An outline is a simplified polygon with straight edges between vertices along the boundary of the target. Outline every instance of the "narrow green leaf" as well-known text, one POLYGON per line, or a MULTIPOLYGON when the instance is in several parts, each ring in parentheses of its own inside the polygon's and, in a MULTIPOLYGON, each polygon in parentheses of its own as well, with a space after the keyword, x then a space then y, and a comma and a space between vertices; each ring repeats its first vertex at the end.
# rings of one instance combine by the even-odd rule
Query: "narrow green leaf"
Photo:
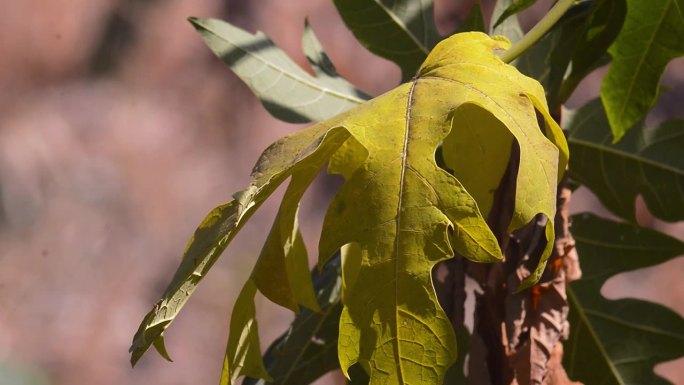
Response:
POLYGON ((456 32, 457 33, 476 31, 477 32, 486 32, 486 28, 480 2, 479 0, 476 0, 472 6, 469 12, 463 21, 459 26, 456 32))
POLYGON ((504 20, 499 24, 495 26, 496 22, 499 18, 509 7, 513 5, 514 0, 497 0, 490 21, 490 35, 502 35, 507 37, 511 42, 515 42, 522 38, 524 34, 520 25, 517 15, 514 14, 504 20))
POLYGON ((569 23, 563 26, 558 46, 551 59, 557 71, 552 76, 562 81, 562 85, 557 82, 553 86, 553 94, 559 93, 553 104, 558 106, 566 101, 580 82, 588 74, 599 66, 604 64, 608 61, 607 54, 608 47, 612 44, 623 26, 627 9, 626 0, 604 0, 600 1, 591 1, 587 15, 578 19, 579 23, 569 23), (570 73, 564 76, 569 65, 570 73))
POLYGON ((627 16, 622 30, 609 50, 613 60, 612 64, 602 83, 601 90, 601 98, 605 107, 615 141, 620 140, 627 130, 639 122, 656 102, 660 80, 667 64, 673 59, 684 55, 684 0, 627 0, 627 16))
POLYGON ((555 29, 541 38, 538 42, 528 49, 515 60, 514 64, 519 71, 524 74, 537 80, 544 88, 547 93, 547 98, 550 102, 550 84, 557 79, 551 77, 551 72, 555 69, 551 61, 551 57, 554 50, 558 48, 559 34, 555 29))
MULTIPOLYGON (((339 363, 337 357, 337 343, 339 328, 339 319, 342 309, 340 292, 342 288, 341 271, 341 258, 337 256, 327 263, 319 274, 316 268, 312 273, 312 279, 321 311, 316 313, 305 308, 298 314, 288 330, 271 345, 264 356, 264 361, 273 379, 271 383, 275 385, 291 385, 308 384, 327 372, 339 368, 339 363)), ((262 379, 246 378, 242 385, 266 385, 266 381, 262 379)))
POLYGON ((396 63, 402 69, 402 82, 411 79, 432 48, 440 39, 434 24, 433 0, 335 0, 334 3, 344 22, 362 44, 373 53, 396 63))
POLYGON ((651 266, 664 262, 684 253, 684 243, 663 234, 633 225, 613 222, 587 214, 581 214, 572 217, 572 231, 582 263, 583 277, 568 286, 570 337, 565 343, 564 366, 571 378, 589 384, 621 385, 632 384, 670 384, 653 372, 653 367, 659 363, 684 356, 684 319, 672 310, 654 303, 632 299, 606 300, 599 292, 607 279, 618 273, 651 266))
MULTIPOLYGON (((343 90, 348 94, 357 96, 364 101, 371 99, 371 97, 351 84, 339 75, 332 61, 322 47, 312 28, 306 19, 302 41, 302 45, 305 56, 312 67, 316 75, 316 79, 322 84, 334 90, 343 90)), ((326 118, 334 116, 333 114, 326 118)))
POLYGON ((497 21, 493 24, 493 28, 497 27, 509 17, 523 11, 533 5, 537 0, 514 0, 501 14, 496 20, 497 21))
POLYGON ((571 95, 579 83, 588 73, 609 60, 607 50, 617 35, 624 20, 626 9, 625 0, 607 0, 597 1, 590 0, 577 2, 539 42, 523 53, 516 63, 516 67, 525 74, 536 79, 544 86, 551 111, 557 111, 560 107, 571 95))
POLYGON ((568 139, 573 156, 570 162, 569 174, 571 178, 591 189, 608 209, 620 216, 631 221, 635 221, 635 198, 640 194, 644 199, 650 211, 658 218, 669 221, 684 220, 684 158, 681 153, 684 146, 684 120, 672 120, 653 128, 647 128, 642 124, 637 125, 617 144, 611 144, 612 135, 604 110, 599 100, 595 99, 567 117, 565 127, 570 131, 568 139))
POLYGON ((358 105, 368 98, 366 94, 338 77, 333 83, 328 75, 320 79, 312 76, 297 65, 265 35, 260 32, 252 34, 223 21, 212 19, 189 18, 189 20, 200 34, 209 48, 235 72, 261 101, 264 106, 274 117, 288 122, 301 123, 324 120, 358 105))

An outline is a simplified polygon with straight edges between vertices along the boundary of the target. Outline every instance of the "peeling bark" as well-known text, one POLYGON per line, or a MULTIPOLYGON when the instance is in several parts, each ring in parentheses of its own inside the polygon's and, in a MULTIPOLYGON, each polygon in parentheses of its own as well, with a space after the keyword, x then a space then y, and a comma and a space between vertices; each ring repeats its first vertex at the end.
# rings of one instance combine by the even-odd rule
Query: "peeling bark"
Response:
MULTIPOLYGON (((569 230, 569 207, 571 192, 563 180, 557 194, 557 213, 554 219, 556 235, 553 251, 540 282, 532 288, 516 292, 520 284, 534 269, 546 244, 544 229, 546 218, 540 216, 532 223, 509 236, 505 236, 515 192, 517 162, 512 160, 497 193, 489 224, 499 239, 505 260, 501 263, 492 265, 473 264, 465 261, 468 275, 478 282, 483 291, 476 298, 474 334, 471 339, 468 383, 480 385, 580 385, 569 380, 562 366, 562 340, 568 337, 569 329, 567 318, 569 308, 565 289, 566 283, 582 276, 575 248, 575 242, 569 230)), ((514 148, 512 159, 517 159, 518 149, 514 148)))

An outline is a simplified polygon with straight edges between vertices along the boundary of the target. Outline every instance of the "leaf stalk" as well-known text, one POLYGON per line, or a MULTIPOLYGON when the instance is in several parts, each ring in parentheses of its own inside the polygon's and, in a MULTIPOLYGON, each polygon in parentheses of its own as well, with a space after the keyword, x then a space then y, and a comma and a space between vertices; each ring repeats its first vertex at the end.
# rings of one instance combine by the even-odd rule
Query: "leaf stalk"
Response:
POLYGON ((572 5, 577 0, 559 0, 539 22, 525 35, 508 50, 502 53, 500 57, 503 62, 508 63, 512 62, 544 36, 545 33, 552 28, 555 24, 572 5))

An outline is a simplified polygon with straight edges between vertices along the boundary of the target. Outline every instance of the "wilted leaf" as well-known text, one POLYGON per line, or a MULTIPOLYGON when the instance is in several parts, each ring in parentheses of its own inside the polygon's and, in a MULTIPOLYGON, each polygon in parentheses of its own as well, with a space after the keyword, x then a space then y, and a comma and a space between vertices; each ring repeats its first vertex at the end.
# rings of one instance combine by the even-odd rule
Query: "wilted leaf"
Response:
POLYGON ((347 26, 367 49, 379 56, 392 61, 401 68, 403 82, 411 79, 432 48, 440 39, 434 24, 433 0, 334 0, 335 6, 347 26))
POLYGON ((660 80, 667 64, 674 58, 684 55, 684 0, 627 0, 627 16, 622 30, 609 50, 613 60, 612 64, 602 83, 601 90, 601 98, 605 107, 615 141, 619 140, 630 128, 639 122, 656 102, 660 80))
MULTIPOLYGON (((317 69, 318 77, 313 77, 296 64, 265 35, 260 32, 252 34, 230 24, 216 19, 203 19, 191 17, 189 20, 200 34, 209 48, 240 77, 261 101, 266 109, 275 117, 288 122, 299 123, 324 120, 356 106, 369 98, 366 94, 342 79, 334 73, 326 72, 323 77, 317 69)), ((312 31, 307 28, 306 48, 308 56, 316 50, 321 56, 320 46, 314 47, 312 31)))
MULTIPOLYGON (((477 262, 492 262, 502 258, 497 241, 485 222, 477 203, 458 180, 438 167, 434 157, 437 146, 452 132, 481 128, 468 122, 481 120, 480 114, 472 111, 487 110, 482 125, 497 122, 511 133, 520 149, 519 183, 525 183, 532 193, 527 198, 517 194, 510 230, 524 226, 538 214, 554 218, 556 183, 567 162, 567 148, 563 134, 547 113, 540 84, 519 74, 516 69, 503 63, 493 52, 509 48, 509 42, 480 33, 454 34, 435 48, 412 81, 343 114, 278 140, 263 153, 253 172, 254 181, 231 202, 206 219, 189 246, 177 273, 158 305, 144 320, 132 346, 135 361, 163 333, 218 255, 253 212, 287 177, 291 179, 272 232, 240 299, 252 297, 256 288, 278 304, 306 304, 306 283, 299 267, 296 274, 288 266, 290 257, 300 261, 305 254, 297 246, 296 203, 321 166, 330 159, 329 171, 342 174, 346 180, 327 211, 319 249, 321 266, 338 250, 343 252, 343 298, 345 306, 341 317, 339 346, 340 362, 344 372, 357 361, 370 375, 372 382, 439 384, 455 357, 455 344, 452 326, 437 302, 431 280, 431 269, 438 262, 458 253, 477 262), (544 117, 546 137, 538 125, 537 113, 544 117)), ((263 365, 258 354, 258 339, 252 313, 245 310, 232 318, 223 383, 232 383, 240 375, 263 376, 263 365)), ((535 282, 549 253, 545 253, 535 273, 525 283, 535 282)), ((553 229, 551 220, 546 229, 548 244, 552 245, 553 229)), ((480 174, 496 173, 500 170, 480 170, 480 174)))
POLYGON ((493 28, 496 28, 498 26, 509 17, 522 11, 528 8, 534 4, 537 0, 513 0, 508 6, 500 15, 493 24, 493 28))
POLYGON ((684 146, 684 120, 672 120, 653 128, 648 128, 641 124, 630 130, 620 142, 612 145, 612 134, 603 108, 599 100, 595 99, 572 114, 566 114, 565 128, 569 130, 569 142, 573 155, 570 165, 570 177, 591 189, 601 200, 604 205, 616 214, 626 219, 635 221, 635 200, 638 194, 643 197, 649 209, 656 217, 669 221, 684 220, 684 190, 684 158, 681 153, 684 146))
MULTIPOLYGON (((135 363, 156 339, 162 338, 163 332, 174 319, 202 279, 228 244, 260 205, 287 177, 293 175, 290 189, 286 190, 286 198, 301 187, 291 185, 295 180, 310 180, 310 175, 315 174, 336 149, 349 137, 349 133, 340 127, 334 127, 334 122, 330 122, 334 128, 314 126, 281 139, 270 146, 262 155, 253 172, 254 179, 248 188, 234 195, 234 200, 213 210, 202 223, 187 246, 181 263, 172 280, 159 301, 145 317, 133 339, 131 362, 135 363)), ((264 288, 265 293, 271 294, 271 299, 279 303, 288 303, 288 298, 296 298, 295 290, 300 290, 291 287, 278 293, 264 288)), ((303 284, 287 277, 287 269, 266 269, 269 279, 275 282, 303 284)), ((235 325, 235 328, 244 329, 243 325, 235 325)), ((261 271, 256 263, 255 272, 261 271)), ((257 282, 270 281, 259 278, 257 282)), ((284 255, 290 254, 289 251, 283 250, 284 255)), ((268 258, 268 252, 261 255, 268 258)))
MULTIPOLYGON (((277 385, 297 385, 310 383, 322 375, 339 367, 339 363, 337 359, 337 341, 339 329, 339 319, 342 309, 341 300, 341 259, 337 256, 326 264, 320 274, 316 269, 311 275, 321 311, 317 313, 304 308, 296 317, 288 331, 271 344, 264 357, 267 369, 273 379, 270 383, 277 385)), ((266 381, 262 379, 246 378, 242 385, 265 385, 266 381)))
POLYGON ((653 368, 656 364, 681 357, 684 353, 684 319, 673 311, 661 305, 634 299, 606 300, 600 293, 605 280, 616 274, 662 263, 684 253, 684 243, 662 234, 632 225, 613 222, 586 214, 574 215, 572 229, 578 251, 581 257, 583 274, 582 278, 569 284, 567 291, 570 306, 570 336, 565 345, 564 365, 571 378, 589 384, 621 385, 626 384, 669 384, 654 373, 653 368))
POLYGON ((448 227, 454 227, 454 251, 469 258, 481 261, 494 261, 500 251, 472 199, 457 181, 437 167, 434 161, 434 150, 450 131, 482 129, 481 125, 468 125, 469 112, 460 112, 458 106, 474 105, 487 110, 521 141, 522 163, 519 173, 536 187, 534 200, 518 201, 511 228, 527 223, 539 212, 530 213, 546 203, 543 212, 551 218, 555 211, 555 195, 559 158, 557 148, 544 137, 537 125, 535 111, 536 95, 544 95, 537 82, 520 76, 513 67, 507 66, 494 56, 493 50, 507 48, 507 44, 476 33, 455 36, 435 48, 421 69, 415 81, 401 86, 370 103, 371 110, 360 108, 354 118, 343 124, 369 152, 366 162, 358 167, 331 203, 324 225, 320 253, 323 258, 349 242, 358 243, 362 256, 354 284, 345 291, 345 308, 342 314, 340 334, 340 358, 343 371, 358 361, 370 373, 371 381, 433 383, 439 383, 454 358, 453 329, 436 302, 429 273, 435 263, 452 255, 446 233, 448 227), (532 175, 546 175, 541 180, 532 175), (527 145, 536 142, 534 149, 527 145))

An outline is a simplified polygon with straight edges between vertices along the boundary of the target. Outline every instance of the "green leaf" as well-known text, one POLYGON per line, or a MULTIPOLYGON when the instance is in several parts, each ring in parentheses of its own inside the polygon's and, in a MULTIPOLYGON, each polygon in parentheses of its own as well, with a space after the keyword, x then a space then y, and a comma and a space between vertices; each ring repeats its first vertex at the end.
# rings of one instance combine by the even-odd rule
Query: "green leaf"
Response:
POLYGON ((684 319, 670 309, 654 303, 632 299, 608 300, 600 295, 601 288, 607 279, 619 273, 662 263, 684 253, 684 243, 660 233, 633 225, 613 222, 587 214, 572 217, 572 231, 582 263, 583 277, 569 284, 567 291, 570 308, 570 337, 565 343, 564 366, 571 378, 589 384, 621 385, 626 384, 668 384, 669 382, 654 374, 653 368, 656 364, 681 357, 684 353, 684 319))
POLYGON ((496 22, 499 18, 509 7, 513 5, 514 0, 497 0, 490 21, 490 35, 502 35, 507 37, 511 42, 515 42, 521 39, 524 34, 520 25, 517 15, 514 14, 504 20, 499 24, 495 26, 496 22))
MULTIPOLYGON (((209 48, 240 77, 261 101, 264 106, 273 116, 286 122, 301 123, 324 120, 356 106, 369 98, 366 94, 342 79, 335 73, 326 72, 322 77, 316 66, 318 77, 313 77, 296 64, 265 35, 260 32, 252 34, 230 24, 216 19, 202 19, 193 17, 188 19, 200 34, 209 48)), ((306 47, 308 57, 316 50, 319 56, 323 54, 319 45, 315 47, 313 32, 307 28, 306 47)))
POLYGON ((601 98, 605 107, 615 141, 620 140, 627 130, 639 122, 656 102, 660 80, 667 64, 673 59, 684 55, 684 0, 627 0, 627 16, 622 30, 609 51, 613 59, 612 64, 602 83, 601 90, 601 98))
POLYGON ((579 83, 588 73, 609 60, 607 49, 614 40, 622 25, 626 10, 625 0, 608 0, 596 1, 591 0, 579 2, 570 9, 539 42, 523 53, 516 63, 516 67, 525 74, 536 79, 544 86, 551 111, 557 111, 560 107, 571 95, 579 83))
MULTIPOLYGON (((145 317, 134 337, 131 349, 131 361, 134 365, 154 341, 161 338, 165 329, 170 325, 208 271, 228 244, 260 205, 286 178, 293 175, 292 181, 301 180, 310 180, 310 175, 315 173, 339 146, 349 137, 349 133, 340 127, 313 126, 276 141, 262 155, 253 172, 254 179, 248 188, 234 195, 234 200, 213 210, 202 222, 187 246, 180 265, 172 280, 159 301, 145 317)), ((255 273, 263 272, 268 275, 269 279, 257 277, 253 284, 270 281, 293 284, 302 283, 287 276, 289 269, 260 269, 257 262, 255 273)), ((296 288, 291 287, 275 294, 272 290, 258 288, 280 303, 286 304, 289 298, 297 298, 296 288)), ((302 186, 291 186, 286 192, 286 197, 297 192, 302 186)), ((244 329, 243 325, 231 325, 231 329, 244 329)), ((290 254, 289 250, 283 250, 281 256, 290 254)), ((262 253, 262 258, 269 258, 269 253, 262 253)), ((287 207, 289 198, 284 200, 283 206, 287 207)), ((242 293, 251 293, 246 288, 242 293)))
MULTIPOLYGON (((351 84, 340 76, 331 60, 322 48, 321 44, 315 34, 308 21, 306 19, 302 42, 302 47, 308 61, 312 67, 318 81, 331 89, 338 90, 345 90, 349 94, 355 95, 364 100, 369 100, 371 97, 351 84)), ((335 114, 325 117, 328 118, 334 116, 335 114)))
POLYGON ((255 282, 250 278, 244 286, 235 303, 231 318, 231 327, 220 382, 222 384, 233 384, 240 375, 259 377, 270 381, 271 379, 262 362, 254 299, 257 289, 255 282))
POLYGON ((561 84, 554 84, 554 93, 560 93, 553 104, 558 105, 565 103, 582 79, 592 71, 607 61, 606 54, 608 48, 614 41, 621 29, 624 22, 627 8, 626 0, 605 0, 601 1, 591 1, 587 16, 578 19, 576 23, 569 23, 563 26, 558 46, 553 55, 552 61, 558 70, 552 76, 564 82, 561 84), (570 73, 564 76, 569 65, 570 73), (561 89, 556 91, 557 86, 561 89))
POLYGON ((684 220, 684 190, 684 158, 681 153, 684 146, 684 120, 671 120, 653 128, 647 128, 641 123, 631 130, 618 144, 611 144, 612 136, 604 110, 599 100, 595 99, 572 114, 567 114, 565 126, 569 131, 569 143, 573 156, 570 162, 569 174, 571 178, 591 189, 608 209, 627 220, 635 221, 635 199, 640 193, 652 214, 661 219, 669 221, 684 220))
POLYGON ((432 48, 440 39, 434 24, 433 0, 335 0, 334 4, 345 23, 359 41, 372 53, 396 63, 402 69, 402 81, 407 81, 412 78, 432 48))
MULTIPOLYGON (((332 370, 339 368, 339 363, 337 359, 337 343, 339 328, 339 318, 342 310, 341 297, 342 282, 340 277, 341 271, 341 258, 337 256, 328 262, 320 273, 315 269, 312 273, 312 278, 321 312, 315 312, 304 309, 298 314, 287 332, 277 339, 269 348, 263 357, 267 367, 273 379, 270 383, 278 385, 294 385, 311 383, 320 376, 332 370)), ((262 379, 246 378, 242 385, 265 385, 266 381, 262 379)))
MULTIPOLYGON (((567 148, 563 134, 548 114, 540 85, 502 62, 493 52, 511 46, 503 37, 491 38, 481 32, 453 35, 435 47, 412 82, 400 86, 345 113, 278 140, 263 153, 253 171, 254 181, 231 202, 210 214, 191 241, 175 276, 157 306, 145 317, 133 342, 133 362, 161 336, 220 253, 264 200, 289 176, 290 182, 272 230, 252 274, 239 298, 240 308, 231 320, 230 333, 222 379, 224 384, 232 384, 239 375, 267 378, 259 353, 257 330, 251 307, 257 289, 282 306, 306 305, 309 283, 302 273, 302 263, 288 264, 306 258, 302 247, 297 246, 296 203, 319 169, 329 160, 329 170, 343 175, 346 180, 328 209, 319 246, 320 267, 340 249, 343 256, 343 299, 345 306, 340 320, 339 357, 343 372, 356 362, 370 374, 370 383, 439 384, 455 358, 454 332, 435 295, 430 274, 434 264, 453 256, 454 251, 477 262, 492 262, 502 259, 498 243, 482 216, 478 203, 457 179, 435 164, 435 151, 452 130, 478 130, 480 126, 461 123, 479 119, 460 108, 471 104, 489 112, 486 123, 498 121, 510 132, 520 148, 520 182, 533 193, 525 199, 516 199, 509 231, 522 227, 539 213, 554 218, 556 184, 567 163, 567 148), (538 125, 537 114, 544 117, 546 137, 538 125)), ((548 247, 535 273, 526 279, 526 285, 536 282, 553 242, 553 221, 549 221, 547 232, 548 247)), ((482 175, 499 170, 479 170, 482 175)))
POLYGON ((484 17, 482 13, 481 5, 479 0, 476 0, 472 6, 469 12, 463 21, 459 26, 456 32, 458 33, 475 31, 478 32, 486 32, 486 27, 484 21, 484 17))
POLYGON ((497 27, 509 17, 523 11, 533 5, 537 0, 514 0, 498 17, 493 25, 493 29, 497 27))

